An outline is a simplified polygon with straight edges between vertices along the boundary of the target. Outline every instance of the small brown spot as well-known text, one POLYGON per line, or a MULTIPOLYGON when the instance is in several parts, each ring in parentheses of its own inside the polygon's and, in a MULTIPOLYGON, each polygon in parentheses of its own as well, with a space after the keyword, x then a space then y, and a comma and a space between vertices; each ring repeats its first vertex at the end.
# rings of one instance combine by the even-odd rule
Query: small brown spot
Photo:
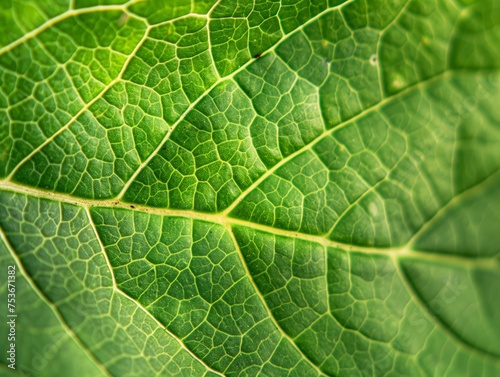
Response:
POLYGON ((120 18, 118 22, 119 26, 123 26, 128 20, 129 19, 129 15, 127 13, 123 13, 120 18))
POLYGON ((136 207, 132 205, 131 204, 130 208, 133 209, 136 207))
POLYGON ((261 53, 258 53, 254 55, 255 60, 256 59, 258 59, 263 55, 261 53))

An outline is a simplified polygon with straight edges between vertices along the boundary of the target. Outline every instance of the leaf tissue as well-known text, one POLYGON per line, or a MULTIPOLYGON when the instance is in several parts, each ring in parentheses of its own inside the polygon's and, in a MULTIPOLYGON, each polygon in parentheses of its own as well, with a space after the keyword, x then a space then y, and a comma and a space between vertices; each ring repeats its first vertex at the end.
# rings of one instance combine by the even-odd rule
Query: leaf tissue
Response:
POLYGON ((0 229, 1 375, 45 377, 146 377, 162 376, 209 377, 378 376, 500 377, 500 2, 489 0, 0 0, 0 229), (12 334, 6 317, 12 285, 15 289, 15 341, 5 341, 12 334), (7 358, 14 343, 15 363, 7 358), (6 277, 15 269, 15 284, 6 277))

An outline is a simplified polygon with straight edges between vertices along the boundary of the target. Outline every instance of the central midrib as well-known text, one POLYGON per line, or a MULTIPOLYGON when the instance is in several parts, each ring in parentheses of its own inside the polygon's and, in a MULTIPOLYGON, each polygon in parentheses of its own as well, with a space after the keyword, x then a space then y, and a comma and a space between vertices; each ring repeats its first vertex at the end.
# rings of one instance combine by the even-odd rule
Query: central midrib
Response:
POLYGON ((407 257, 433 261, 442 261, 448 263, 498 269, 500 265, 494 258, 470 258, 456 255, 431 253, 414 249, 411 246, 413 240, 405 245, 394 247, 370 247, 344 243, 331 240, 319 235, 308 234, 303 232, 278 228, 231 217, 227 214, 221 213, 206 213, 188 210, 152 207, 125 202, 115 199, 87 199, 26 186, 6 180, 0 180, 0 190, 9 191, 13 193, 22 194, 37 198, 55 201, 78 206, 87 209, 98 208, 125 209, 131 211, 136 211, 161 216, 178 217, 214 223, 226 226, 243 226, 269 234, 292 238, 296 238, 316 243, 325 247, 329 247, 349 252, 362 253, 372 255, 379 255, 400 258, 407 257))

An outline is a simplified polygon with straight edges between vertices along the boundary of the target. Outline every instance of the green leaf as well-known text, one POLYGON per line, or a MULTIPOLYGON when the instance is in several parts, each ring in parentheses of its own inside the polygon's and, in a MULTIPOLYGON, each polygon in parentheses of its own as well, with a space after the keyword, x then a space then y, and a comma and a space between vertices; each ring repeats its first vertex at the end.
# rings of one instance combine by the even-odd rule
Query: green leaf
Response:
MULTIPOLYGON (((16 269, 16 370, 4 356, 0 364, 2 376, 211 376, 383 376, 500 376, 500 175, 500 5, 494 0, 320 0, 316 1, 206 0, 52 0, 44 2, 4 0, 0 12, 0 270, 16 269)), ((1 352, 7 355, 9 326, 0 325, 1 352)), ((0 300, 7 314, 8 280, 0 281, 0 300)))

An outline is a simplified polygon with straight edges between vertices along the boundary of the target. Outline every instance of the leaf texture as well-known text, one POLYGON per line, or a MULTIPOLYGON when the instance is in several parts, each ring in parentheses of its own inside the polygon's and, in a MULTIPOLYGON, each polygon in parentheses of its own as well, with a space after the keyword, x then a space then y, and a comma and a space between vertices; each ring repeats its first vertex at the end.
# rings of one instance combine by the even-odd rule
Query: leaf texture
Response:
MULTIPOLYGON (((289 0, 285 1, 237 0, 52 0, 44 2, 4 0, 0 15, 0 266, 16 265, 18 360, 15 372, 2 360, 0 373, 11 376, 343 376, 500 376, 500 260, 500 52, 500 5, 494 0, 289 0)), ((7 303, 7 281, 0 286, 0 300, 7 303)), ((8 329, 2 325, 0 338, 6 338, 8 329)))

